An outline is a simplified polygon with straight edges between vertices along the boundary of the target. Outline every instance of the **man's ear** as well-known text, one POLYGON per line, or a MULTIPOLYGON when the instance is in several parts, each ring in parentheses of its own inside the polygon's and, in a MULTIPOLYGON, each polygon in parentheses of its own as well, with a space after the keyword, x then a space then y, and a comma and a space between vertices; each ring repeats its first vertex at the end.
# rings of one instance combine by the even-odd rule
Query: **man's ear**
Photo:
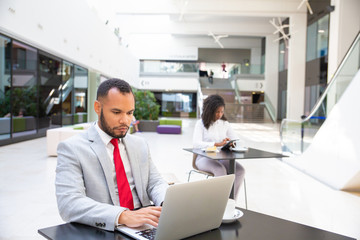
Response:
POLYGON ((94 105, 94 109, 98 116, 100 116, 101 112, 101 103, 97 100, 95 100, 94 105))

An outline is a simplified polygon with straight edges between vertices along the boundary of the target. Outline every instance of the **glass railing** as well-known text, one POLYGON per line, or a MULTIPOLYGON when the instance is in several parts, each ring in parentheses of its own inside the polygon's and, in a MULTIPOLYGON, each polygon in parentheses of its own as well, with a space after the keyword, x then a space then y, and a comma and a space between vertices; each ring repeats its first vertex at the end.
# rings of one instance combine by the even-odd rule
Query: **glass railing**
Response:
POLYGON ((197 73, 199 68, 197 62, 176 62, 172 61, 150 60, 141 60, 140 63, 140 73, 145 74, 166 74, 187 73, 197 73))
POLYGON ((339 100, 349 84, 355 75, 359 71, 360 65, 360 34, 358 34, 350 48, 334 74, 324 92, 320 97, 308 116, 303 116, 303 120, 299 121, 288 119, 283 119, 280 128, 280 135, 283 152, 289 152, 295 154, 300 154, 304 152, 311 143, 317 132, 335 105, 339 100))
POLYGON ((276 112, 275 108, 270 99, 266 93, 264 93, 264 103, 269 115, 274 123, 275 121, 276 123, 276 112))
POLYGON ((229 71, 229 77, 231 77, 235 75, 239 75, 243 74, 250 75, 260 75, 264 74, 264 69, 263 65, 257 64, 251 64, 247 63, 249 64, 234 64, 229 71))
POLYGON ((156 60, 140 60, 140 74, 168 74, 191 73, 198 73, 199 71, 199 76, 208 77, 212 76, 214 78, 230 78, 235 75, 264 75, 263 69, 264 69, 263 65, 246 63, 247 64, 231 63, 212 63, 208 62, 204 63, 192 62, 183 62, 156 60))

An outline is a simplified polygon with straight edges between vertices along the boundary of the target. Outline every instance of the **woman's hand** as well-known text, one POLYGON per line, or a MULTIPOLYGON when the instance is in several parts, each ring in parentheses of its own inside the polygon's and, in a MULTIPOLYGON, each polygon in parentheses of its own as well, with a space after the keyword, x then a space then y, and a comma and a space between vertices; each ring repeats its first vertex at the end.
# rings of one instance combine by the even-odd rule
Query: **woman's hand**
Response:
POLYGON ((223 139, 221 142, 219 142, 214 144, 214 146, 219 147, 224 146, 227 142, 227 141, 231 140, 228 138, 223 139))

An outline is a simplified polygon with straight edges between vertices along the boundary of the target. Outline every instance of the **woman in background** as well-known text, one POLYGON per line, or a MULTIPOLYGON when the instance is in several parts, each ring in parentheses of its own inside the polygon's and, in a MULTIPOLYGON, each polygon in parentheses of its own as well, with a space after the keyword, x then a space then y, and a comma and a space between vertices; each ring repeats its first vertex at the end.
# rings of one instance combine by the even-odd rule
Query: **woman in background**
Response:
MULTIPOLYGON (((232 128, 224 115, 225 103, 223 98, 218 95, 210 95, 204 100, 203 107, 203 111, 201 117, 197 122, 195 126, 193 138, 193 148, 205 148, 214 146, 221 147, 225 145, 230 140, 239 138, 232 128)), ((199 170, 213 173, 216 176, 227 175, 229 168, 229 160, 213 160, 204 156, 197 155, 196 164, 199 170)), ((242 165, 236 162, 235 183, 235 201, 245 174, 245 171, 242 165)))
POLYGON ((132 119, 131 126, 135 127, 134 128, 134 132, 140 132, 138 128, 139 120, 136 120, 136 119, 134 115, 132 119))

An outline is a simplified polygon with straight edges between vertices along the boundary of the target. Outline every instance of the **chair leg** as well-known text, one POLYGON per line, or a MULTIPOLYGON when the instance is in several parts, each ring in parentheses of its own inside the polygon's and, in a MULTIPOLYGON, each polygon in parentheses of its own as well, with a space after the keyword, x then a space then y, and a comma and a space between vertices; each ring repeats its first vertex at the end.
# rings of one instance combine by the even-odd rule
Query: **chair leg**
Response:
POLYGON ((244 189, 245 199, 245 203, 246 209, 248 209, 247 198, 246 183, 246 182, 244 177, 244 189))
POLYGON ((191 174, 193 170, 190 170, 188 177, 188 182, 189 182, 191 174))
POLYGON ((194 172, 201 174, 206 175, 206 179, 208 179, 211 175, 206 174, 204 173, 198 172, 195 170, 190 170, 189 172, 188 179, 188 183, 190 181, 190 177, 193 171, 194 172))

